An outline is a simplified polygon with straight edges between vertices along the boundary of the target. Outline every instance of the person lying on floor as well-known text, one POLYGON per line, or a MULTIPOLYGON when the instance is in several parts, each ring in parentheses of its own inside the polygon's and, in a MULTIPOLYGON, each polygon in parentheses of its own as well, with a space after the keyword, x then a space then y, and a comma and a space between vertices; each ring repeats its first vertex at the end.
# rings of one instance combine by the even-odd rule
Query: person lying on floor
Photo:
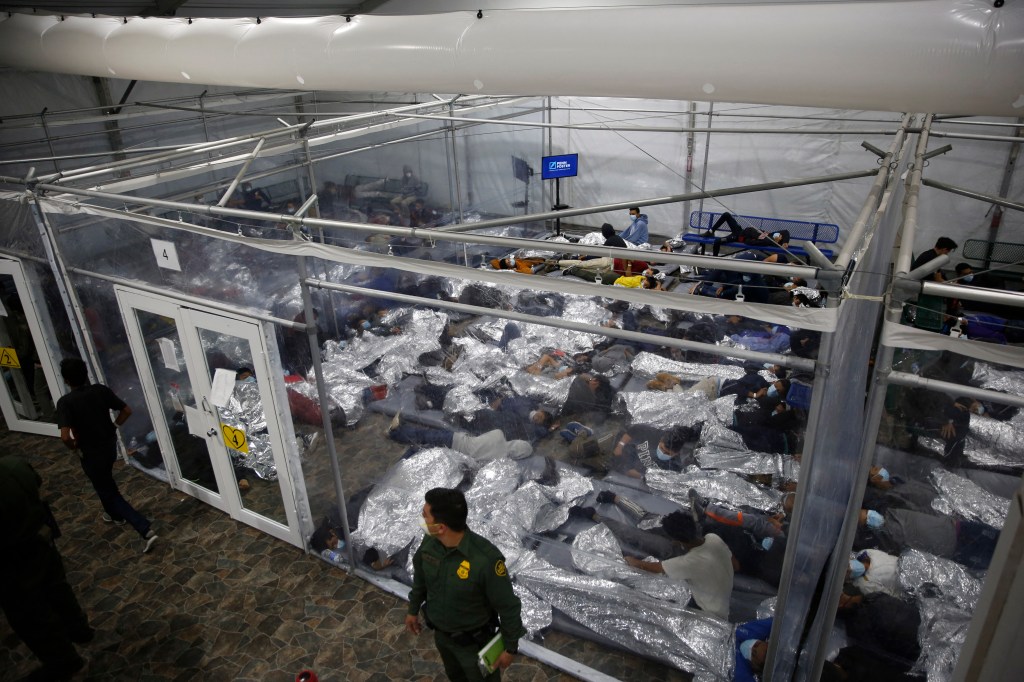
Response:
MULTIPOLYGON (((645 530, 601 516, 594 507, 571 507, 569 517, 604 524, 622 545, 643 556, 654 557, 656 561, 646 561, 628 553, 623 553, 624 560, 632 567, 654 573, 667 575, 671 579, 683 581, 691 588, 692 597, 687 607, 701 610, 724 620, 728 620, 734 573, 731 552, 722 540, 715 534, 702 535, 690 511, 675 511, 662 518, 660 528, 645 530)), ((608 502, 611 491, 601 491, 597 502, 608 502)))
POLYGON ((498 428, 509 439, 520 439, 534 442, 547 436, 557 425, 551 412, 542 408, 536 400, 521 396, 497 396, 492 398, 486 393, 489 407, 477 410, 470 417, 463 417, 461 425, 469 432, 478 435, 498 428))
POLYGON ((699 436, 699 430, 684 426, 678 426, 670 430, 665 430, 646 424, 635 424, 617 433, 614 438, 606 438, 601 440, 602 452, 610 463, 609 468, 623 473, 632 478, 642 479, 648 469, 655 468, 678 472, 696 463, 692 455, 684 456, 684 447, 687 442, 695 441, 699 436))
POLYGON ((972 569, 983 570, 989 568, 1000 530, 983 523, 924 513, 911 510, 890 508, 884 514, 868 509, 861 509, 858 525, 871 531, 866 537, 861 533, 855 538, 854 549, 867 548, 872 545, 892 554, 897 554, 909 547, 950 559, 972 569))
POLYGON ((479 435, 473 435, 463 431, 414 425, 402 420, 400 411, 393 419, 387 431, 388 437, 397 442, 409 445, 425 447, 447 447, 481 461, 508 457, 512 459, 523 459, 533 454, 532 444, 523 440, 507 440, 500 429, 492 430, 479 435))
POLYGON ((724 212, 708 231, 703 234, 704 237, 714 237, 713 250, 713 256, 718 256, 722 245, 739 243, 748 246, 773 246, 788 248, 791 236, 788 230, 781 230, 770 232, 752 227, 742 227, 730 212, 724 212), (728 236, 716 237, 715 232, 725 223, 731 232, 728 236))
POLYGON ((593 351, 580 353, 570 356, 562 350, 555 349, 541 355, 537 361, 523 368, 529 373, 536 375, 551 373, 555 379, 560 379, 573 374, 581 374, 590 370, 593 351))
MULTIPOLYGON (((516 272, 524 274, 532 274, 545 265, 546 261, 542 258, 519 258, 512 256, 508 256, 500 259, 493 259, 489 262, 492 268, 498 270, 513 270, 516 272)), ((552 264, 552 270, 555 265, 552 264)))

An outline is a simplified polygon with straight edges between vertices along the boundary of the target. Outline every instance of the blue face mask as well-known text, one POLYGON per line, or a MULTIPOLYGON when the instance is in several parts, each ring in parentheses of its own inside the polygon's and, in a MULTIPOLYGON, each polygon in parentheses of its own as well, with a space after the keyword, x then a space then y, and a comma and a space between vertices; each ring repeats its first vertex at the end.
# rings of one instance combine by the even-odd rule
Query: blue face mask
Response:
POLYGON ((761 542, 761 546, 764 551, 770 550, 773 545, 774 539, 771 537, 765 537, 761 542))
POLYGON ((880 468, 876 474, 880 479, 882 481, 887 483, 890 479, 890 475, 886 468, 880 468))
POLYGON ((253 376, 249 376, 242 380, 243 383, 256 383, 256 378, 253 376))
POLYGON ((864 576, 866 572, 866 568, 863 563, 855 559, 850 559, 849 564, 850 578, 854 580, 864 576))
POLYGON ((867 513, 866 523, 869 528, 876 529, 881 528, 884 524, 884 519, 882 515, 876 511, 870 509, 867 513))
POLYGON ((372 327, 371 326, 370 322, 364 320, 361 324, 362 329, 364 330, 368 330, 372 327))
POLYGON ((664 462, 668 462, 672 459, 672 455, 666 452, 659 443, 656 450, 656 455, 659 460, 664 462))
POLYGON ((971 282, 973 279, 973 274, 969 274, 962 277, 961 280, 962 282, 967 283, 971 282))
POLYGON ((766 396, 773 399, 778 398, 778 390, 774 384, 770 386, 769 385, 766 396))

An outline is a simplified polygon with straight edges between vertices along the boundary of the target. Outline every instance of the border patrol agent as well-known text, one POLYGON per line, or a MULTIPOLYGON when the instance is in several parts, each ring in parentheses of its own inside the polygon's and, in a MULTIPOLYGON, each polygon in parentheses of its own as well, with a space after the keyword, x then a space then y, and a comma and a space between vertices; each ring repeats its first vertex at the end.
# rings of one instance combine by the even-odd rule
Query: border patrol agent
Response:
POLYGON ((435 488, 426 493, 422 515, 427 534, 413 558, 414 576, 405 628, 416 635, 422 631, 419 616, 421 605, 427 626, 434 630, 436 643, 449 679, 455 682, 500 681, 500 670, 508 667, 517 653, 519 640, 525 633, 521 618, 521 603, 514 593, 501 552, 491 542, 466 528, 467 506, 463 493, 453 489, 435 488), (500 630, 506 651, 498 658, 495 672, 485 677, 477 666, 478 652, 500 630))

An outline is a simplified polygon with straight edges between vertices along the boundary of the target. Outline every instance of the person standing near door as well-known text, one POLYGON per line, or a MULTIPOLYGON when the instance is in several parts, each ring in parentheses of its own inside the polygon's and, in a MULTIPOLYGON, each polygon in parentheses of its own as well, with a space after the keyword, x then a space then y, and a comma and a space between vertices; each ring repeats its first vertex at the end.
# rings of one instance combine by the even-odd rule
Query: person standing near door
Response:
POLYGON ((62 376, 71 391, 58 400, 56 407, 57 422, 63 443, 71 450, 77 451, 83 470, 91 482, 104 509, 102 520, 120 525, 129 522, 143 539, 142 553, 149 552, 158 538, 149 520, 133 508, 122 496, 112 475, 113 464, 116 460, 116 428, 122 425, 132 414, 131 408, 108 387, 102 384, 89 384, 86 364, 79 358, 63 359, 60 366, 62 376), (117 411, 115 419, 111 422, 110 411, 117 411))

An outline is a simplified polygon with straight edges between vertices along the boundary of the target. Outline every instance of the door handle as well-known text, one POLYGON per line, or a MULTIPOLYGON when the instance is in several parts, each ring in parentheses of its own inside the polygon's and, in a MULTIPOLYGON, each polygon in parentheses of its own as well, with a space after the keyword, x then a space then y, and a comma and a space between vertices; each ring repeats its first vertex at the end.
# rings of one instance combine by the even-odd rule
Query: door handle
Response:
POLYGON ((207 436, 208 436, 212 437, 217 435, 217 431, 216 429, 211 427, 207 432, 207 436))

